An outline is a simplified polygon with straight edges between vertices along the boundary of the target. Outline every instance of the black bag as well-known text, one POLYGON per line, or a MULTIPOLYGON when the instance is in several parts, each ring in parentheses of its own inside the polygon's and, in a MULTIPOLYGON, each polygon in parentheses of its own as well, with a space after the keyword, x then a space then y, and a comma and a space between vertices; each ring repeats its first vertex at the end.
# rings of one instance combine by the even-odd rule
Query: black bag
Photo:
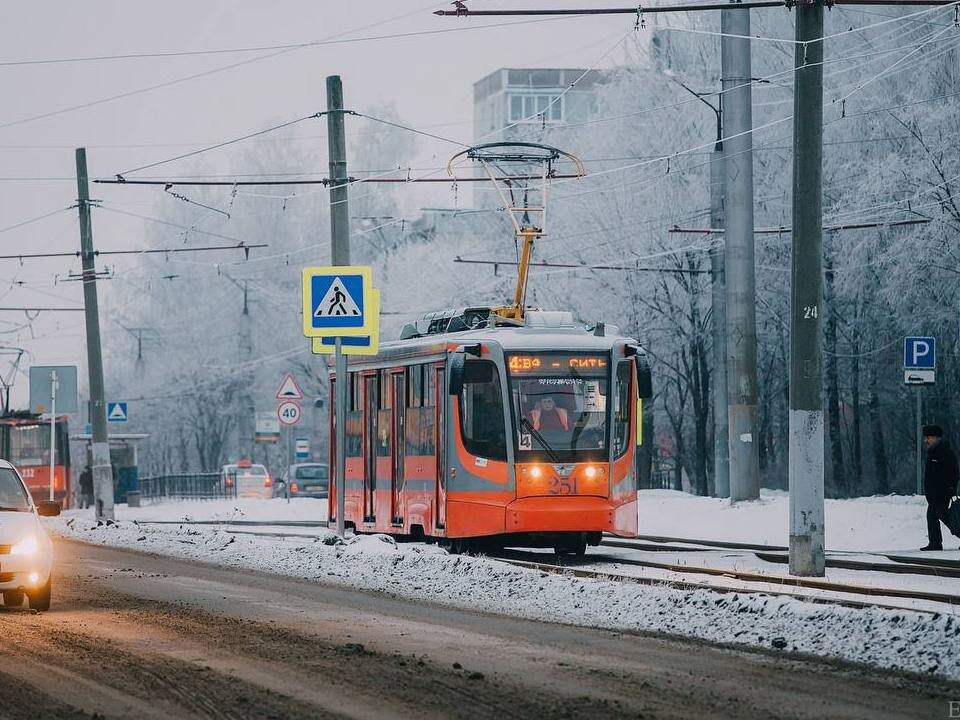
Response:
POLYGON ((954 498, 945 515, 945 523, 953 535, 960 537, 960 498, 954 498))

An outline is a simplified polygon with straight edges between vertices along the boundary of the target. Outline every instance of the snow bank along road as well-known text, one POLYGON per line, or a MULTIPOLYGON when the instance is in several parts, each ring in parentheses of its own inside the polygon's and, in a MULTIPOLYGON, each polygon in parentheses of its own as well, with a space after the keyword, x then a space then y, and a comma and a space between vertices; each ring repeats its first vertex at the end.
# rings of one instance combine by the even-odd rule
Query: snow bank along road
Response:
POLYGON ((316 717, 387 718, 556 717, 749 718, 753 717, 850 718, 948 717, 949 700, 960 698, 960 687, 947 681, 657 637, 619 633, 515 619, 331 587, 320 583, 60 540, 57 544, 56 597, 51 613, 0 610, 0 718, 75 717, 96 712, 107 717, 167 718, 316 717))

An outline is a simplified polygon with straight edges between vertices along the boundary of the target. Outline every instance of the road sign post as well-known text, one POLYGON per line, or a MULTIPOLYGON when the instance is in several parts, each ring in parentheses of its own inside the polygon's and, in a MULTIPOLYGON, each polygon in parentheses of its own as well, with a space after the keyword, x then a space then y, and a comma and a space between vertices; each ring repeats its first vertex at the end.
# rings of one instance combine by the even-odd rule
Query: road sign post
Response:
POLYGON ((918 495, 923 493, 923 448, 922 427, 923 423, 922 408, 922 386, 935 384, 936 378, 936 338, 927 336, 907 336, 904 340, 903 358, 904 376, 904 385, 916 385, 916 486, 918 495))
POLYGON ((922 405, 921 386, 916 387, 916 480, 917 494, 922 496, 923 492, 922 466, 923 462, 922 415, 922 405))
POLYGON ((336 521, 338 534, 343 536, 345 529, 345 423, 349 384, 346 354, 374 355, 379 350, 379 329, 380 295, 372 286, 372 269, 365 266, 329 266, 325 267, 305 267, 302 272, 303 335, 311 339, 313 354, 334 353, 335 359, 334 429, 335 435, 335 489, 337 500, 336 521))
POLYGON ((55 500, 55 463, 56 441, 55 427, 56 423, 56 398, 58 386, 58 376, 56 370, 51 370, 51 406, 50 429, 50 445, 49 468, 49 501, 55 500))
POLYGON ((337 534, 342 538, 345 533, 345 438, 345 419, 349 382, 347 376, 347 363, 341 347, 341 338, 337 337, 335 343, 336 386, 335 417, 336 477, 337 512, 336 516, 337 528, 337 534))

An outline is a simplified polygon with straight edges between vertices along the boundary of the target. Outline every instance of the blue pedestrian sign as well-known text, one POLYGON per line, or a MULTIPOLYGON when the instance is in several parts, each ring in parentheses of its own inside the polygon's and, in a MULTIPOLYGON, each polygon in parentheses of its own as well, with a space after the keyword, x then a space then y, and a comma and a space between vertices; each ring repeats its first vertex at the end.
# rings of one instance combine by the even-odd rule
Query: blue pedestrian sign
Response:
POLYGON ((108 422, 115 422, 119 423, 128 421, 128 402, 107 402, 107 418, 108 422))
POLYGON ((371 268, 364 266, 333 266, 329 267, 308 267, 303 269, 303 319, 304 335, 308 337, 351 336, 369 336, 374 334, 372 328, 379 325, 379 311, 372 299, 373 290, 371 268))
POLYGON ((936 366, 936 341, 934 337, 913 337, 907 336, 904 342, 904 370, 933 370, 936 366))

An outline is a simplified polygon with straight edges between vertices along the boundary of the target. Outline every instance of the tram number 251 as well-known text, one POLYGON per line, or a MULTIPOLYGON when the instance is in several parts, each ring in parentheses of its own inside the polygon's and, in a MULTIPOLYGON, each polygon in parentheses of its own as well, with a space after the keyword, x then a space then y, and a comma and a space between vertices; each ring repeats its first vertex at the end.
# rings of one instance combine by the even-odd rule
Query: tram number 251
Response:
POLYGON ((555 475, 551 478, 548 490, 548 494, 553 495, 567 495, 576 494, 576 479, 571 477, 563 478, 555 475))

